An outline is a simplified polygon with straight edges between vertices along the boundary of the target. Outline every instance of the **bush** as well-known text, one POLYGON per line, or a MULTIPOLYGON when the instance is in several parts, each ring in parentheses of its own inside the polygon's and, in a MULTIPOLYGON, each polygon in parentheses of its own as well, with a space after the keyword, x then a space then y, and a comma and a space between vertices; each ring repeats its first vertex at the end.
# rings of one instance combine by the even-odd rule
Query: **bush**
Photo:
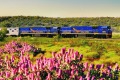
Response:
POLYGON ((4 40, 5 37, 7 32, 7 28, 3 27, 0 31, 0 41, 4 40))
POLYGON ((93 59, 91 60, 95 59, 100 58, 100 55, 96 52, 88 52, 90 53, 86 53, 85 56, 89 59, 93 59))

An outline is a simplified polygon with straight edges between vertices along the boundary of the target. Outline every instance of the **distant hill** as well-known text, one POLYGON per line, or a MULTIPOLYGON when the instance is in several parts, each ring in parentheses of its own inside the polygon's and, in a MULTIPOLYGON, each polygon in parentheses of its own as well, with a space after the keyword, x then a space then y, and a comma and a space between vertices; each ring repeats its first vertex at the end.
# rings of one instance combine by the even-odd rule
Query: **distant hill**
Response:
POLYGON ((0 27, 18 27, 33 26, 48 26, 46 27, 55 26, 60 26, 58 27, 65 26, 78 26, 85 25, 94 26, 101 25, 105 26, 103 25, 108 25, 114 27, 120 27, 120 18, 118 17, 119 18, 113 17, 89 17, 73 18, 57 18, 47 17, 31 16, 9 16, 7 17, 0 17, 0 27))

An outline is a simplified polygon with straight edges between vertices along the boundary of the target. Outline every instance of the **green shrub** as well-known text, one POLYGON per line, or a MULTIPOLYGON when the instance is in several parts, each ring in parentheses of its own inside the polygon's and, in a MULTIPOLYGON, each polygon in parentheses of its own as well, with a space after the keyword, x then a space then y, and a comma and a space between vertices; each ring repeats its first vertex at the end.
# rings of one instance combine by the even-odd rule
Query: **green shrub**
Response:
POLYGON ((104 54, 102 57, 106 59, 109 58, 116 56, 115 51, 111 51, 109 52, 104 54))
POLYGON ((86 53, 85 56, 86 58, 91 59, 96 59, 100 58, 100 55, 96 52, 88 52, 90 53, 86 53))
POLYGON ((103 63, 109 65, 113 65, 117 63, 120 63, 120 57, 118 56, 112 56, 114 57, 106 58, 107 59, 103 61, 103 63))
POLYGON ((4 40, 5 37, 7 32, 7 28, 3 27, 0 31, 0 41, 4 40))

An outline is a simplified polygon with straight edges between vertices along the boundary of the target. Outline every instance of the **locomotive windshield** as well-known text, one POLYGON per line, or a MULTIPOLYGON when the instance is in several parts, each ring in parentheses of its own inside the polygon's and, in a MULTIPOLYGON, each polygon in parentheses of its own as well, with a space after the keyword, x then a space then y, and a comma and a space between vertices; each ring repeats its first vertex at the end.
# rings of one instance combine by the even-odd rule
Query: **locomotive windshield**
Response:
POLYGON ((111 26, 106 27, 109 29, 111 29, 111 26))

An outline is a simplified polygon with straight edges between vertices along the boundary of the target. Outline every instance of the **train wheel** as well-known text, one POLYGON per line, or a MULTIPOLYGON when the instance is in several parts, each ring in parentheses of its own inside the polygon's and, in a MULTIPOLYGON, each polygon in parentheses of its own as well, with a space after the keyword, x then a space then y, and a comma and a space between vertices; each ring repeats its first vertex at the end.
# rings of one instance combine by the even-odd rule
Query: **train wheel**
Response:
POLYGON ((74 37, 77 38, 78 36, 78 34, 75 34, 74 37))
POLYGON ((112 35, 108 35, 108 38, 112 38, 112 35))
POLYGON ((107 36, 105 35, 103 35, 103 38, 107 38, 107 36))
POLYGON ((96 35, 93 35, 93 38, 96 38, 96 35))

